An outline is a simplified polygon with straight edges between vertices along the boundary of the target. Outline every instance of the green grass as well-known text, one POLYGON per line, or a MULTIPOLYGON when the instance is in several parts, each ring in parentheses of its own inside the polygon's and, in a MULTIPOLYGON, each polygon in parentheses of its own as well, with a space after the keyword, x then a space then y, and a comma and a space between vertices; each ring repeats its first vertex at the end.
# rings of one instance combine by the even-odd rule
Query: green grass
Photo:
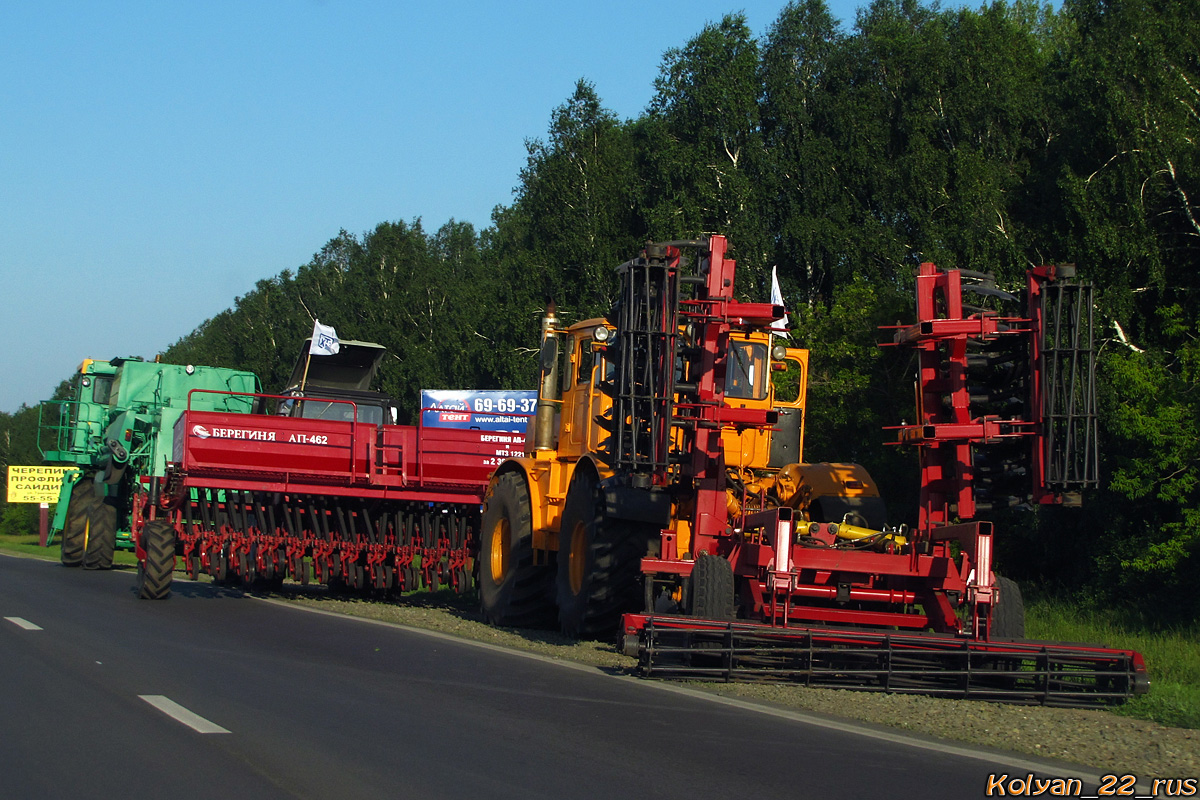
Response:
MULTIPOLYGON (((60 546, 57 541, 46 547, 39 546, 39 537, 35 535, 0 535, 0 551, 20 553, 48 560, 60 561, 60 546)), ((129 551, 117 550, 114 555, 114 566, 121 567, 131 566, 136 567, 137 563, 136 558, 133 553, 129 551)))
POLYGON ((1151 683, 1150 692, 1114 709, 1115 713, 1175 727, 1200 729, 1200 624, 1185 628, 1160 629, 1150 621, 1136 614, 1106 609, 1095 609, 1073 601, 1055 600, 1040 600, 1027 605, 1026 635, 1031 639, 1098 644, 1141 652, 1145 660, 1151 683))

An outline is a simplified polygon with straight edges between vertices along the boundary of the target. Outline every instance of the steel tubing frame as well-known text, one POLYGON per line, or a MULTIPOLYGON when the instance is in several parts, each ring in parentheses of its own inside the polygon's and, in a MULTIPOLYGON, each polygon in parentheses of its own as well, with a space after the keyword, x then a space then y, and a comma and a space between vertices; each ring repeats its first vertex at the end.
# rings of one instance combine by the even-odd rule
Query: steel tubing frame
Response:
POLYGON ((188 499, 165 511, 176 533, 178 555, 193 578, 202 571, 220 580, 236 579, 246 585, 290 579, 368 592, 393 592, 447 588, 462 594, 473 587, 473 555, 477 549, 479 506, 472 502, 436 504, 310 494, 290 494, 244 490, 199 488, 184 492, 188 499))

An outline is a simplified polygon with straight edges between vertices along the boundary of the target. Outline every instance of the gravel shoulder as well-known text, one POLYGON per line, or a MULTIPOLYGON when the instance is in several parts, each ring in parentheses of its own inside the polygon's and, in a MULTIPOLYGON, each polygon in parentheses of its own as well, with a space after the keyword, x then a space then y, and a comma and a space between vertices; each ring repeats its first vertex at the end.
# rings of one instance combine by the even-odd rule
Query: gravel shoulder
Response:
MULTIPOLYGON (((1141 779, 1195 777, 1200 775, 1200 731, 1168 727, 1099 710, 1049 708, 889 694, 880 694, 779 685, 688 682, 689 687, 741 699, 902 730, 955 742, 1000 749, 1090 767, 1102 773, 1135 774, 1141 779)), ((484 623, 478 613, 456 598, 433 595, 396 602, 365 601, 331 595, 320 589, 287 586, 270 597, 322 610, 414 627, 608 669, 631 672, 637 661, 618 653, 612 644, 576 641, 549 631, 495 628, 484 623)))

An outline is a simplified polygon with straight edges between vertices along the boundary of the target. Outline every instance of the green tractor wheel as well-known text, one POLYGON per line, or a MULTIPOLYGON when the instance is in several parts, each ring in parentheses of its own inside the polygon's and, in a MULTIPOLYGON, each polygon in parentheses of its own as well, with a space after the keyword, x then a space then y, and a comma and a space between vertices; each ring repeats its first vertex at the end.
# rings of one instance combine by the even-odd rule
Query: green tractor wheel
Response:
POLYGON ((78 567, 82 565, 89 537, 90 524, 94 507, 102 501, 96 491, 95 483, 88 476, 84 476, 74 486, 71 493, 66 520, 61 538, 61 564, 67 567, 78 567))
POLYGON ((99 502, 94 505, 90 514, 89 529, 82 565, 84 569, 112 569, 116 535, 116 509, 98 497, 99 502))

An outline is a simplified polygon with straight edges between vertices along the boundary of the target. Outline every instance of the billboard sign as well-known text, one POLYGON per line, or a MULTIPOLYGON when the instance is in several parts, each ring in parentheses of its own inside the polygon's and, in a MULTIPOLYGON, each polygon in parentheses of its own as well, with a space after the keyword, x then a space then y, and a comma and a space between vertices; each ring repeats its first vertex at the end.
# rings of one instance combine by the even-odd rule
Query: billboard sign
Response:
POLYGON ((8 470, 7 503, 54 503, 58 501, 64 473, 77 468, 62 466, 25 466, 9 465, 8 470))
POLYGON ((421 393, 421 424, 426 427, 442 427, 516 433, 524 434, 530 420, 535 413, 537 394, 534 390, 426 390, 421 393))

